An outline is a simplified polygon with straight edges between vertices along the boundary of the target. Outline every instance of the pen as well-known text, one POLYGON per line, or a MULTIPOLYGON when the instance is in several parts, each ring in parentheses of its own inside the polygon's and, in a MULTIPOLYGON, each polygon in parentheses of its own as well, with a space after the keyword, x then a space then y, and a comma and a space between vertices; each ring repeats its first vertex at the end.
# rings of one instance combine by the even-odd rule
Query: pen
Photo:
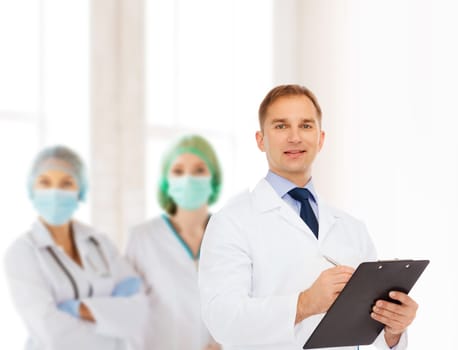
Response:
POLYGON ((326 260, 335 266, 341 265, 338 262, 331 258, 325 255, 322 255, 325 260, 326 260))

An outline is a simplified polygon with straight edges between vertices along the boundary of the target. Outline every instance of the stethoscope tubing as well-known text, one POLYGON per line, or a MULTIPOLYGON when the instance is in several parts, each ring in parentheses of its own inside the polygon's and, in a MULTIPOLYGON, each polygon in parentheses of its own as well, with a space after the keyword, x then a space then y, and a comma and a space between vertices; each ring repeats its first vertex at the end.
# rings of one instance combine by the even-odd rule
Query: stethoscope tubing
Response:
POLYGON ((75 299, 79 299, 79 292, 78 287, 75 280, 70 272, 65 266, 54 251, 53 251, 51 247, 46 248, 50 254, 56 262, 59 267, 60 267, 67 277, 71 283, 74 293, 74 295, 75 299))
MULTIPOLYGON (((79 299, 80 293, 76 282, 74 278, 70 272, 65 266, 57 255, 52 249, 52 247, 48 247, 47 249, 50 254, 67 277, 71 283, 74 294, 74 299, 79 299)), ((100 256, 103 261, 109 274, 109 265, 105 255, 102 250, 98 241, 94 237, 90 237, 90 241, 95 245, 100 256)), ((92 296, 93 290, 92 284, 89 288, 89 296, 92 296)))

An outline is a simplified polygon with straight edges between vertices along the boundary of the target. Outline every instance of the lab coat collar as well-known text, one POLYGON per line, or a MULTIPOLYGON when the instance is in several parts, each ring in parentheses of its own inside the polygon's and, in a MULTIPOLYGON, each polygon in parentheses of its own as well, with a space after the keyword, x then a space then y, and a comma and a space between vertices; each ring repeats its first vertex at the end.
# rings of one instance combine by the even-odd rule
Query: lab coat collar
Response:
POLYGON ((267 212, 271 210, 279 208, 283 206, 284 201, 280 197, 275 191, 273 187, 269 184, 267 180, 263 178, 258 183, 255 187, 252 192, 254 200, 253 204, 256 211, 260 213, 267 212))
MULTIPOLYGON (((31 233, 31 237, 35 244, 40 248, 44 248, 51 247, 56 245, 50 233, 44 224, 40 220, 36 220, 32 227, 31 233)), ((72 222, 72 226, 75 237, 75 242, 80 242, 91 238, 92 236, 91 231, 89 227, 83 224, 73 220, 72 222)))
POLYGON ((276 193, 273 187, 269 184, 267 180, 262 179, 254 189, 253 192, 254 202, 254 206, 261 215, 271 212, 279 215, 286 223, 294 226, 302 232, 306 231, 309 234, 313 235, 312 231, 309 228, 287 203, 276 193))
POLYGON ((33 224, 32 229, 30 234, 32 239, 38 248, 44 248, 54 246, 56 245, 53 239, 52 238, 50 233, 46 227, 40 220, 36 220, 33 224))
MULTIPOLYGON (((302 231, 306 230, 311 237, 315 238, 314 234, 309 228, 287 203, 282 199, 278 195, 273 188, 265 179, 261 179, 252 191, 253 197, 253 204, 256 211, 260 214, 275 210, 277 210, 280 216, 286 221, 302 231)), ((319 216, 319 241, 323 241, 329 231, 335 223, 339 216, 336 212, 321 202, 319 198, 317 198, 317 203, 320 215, 319 216)))

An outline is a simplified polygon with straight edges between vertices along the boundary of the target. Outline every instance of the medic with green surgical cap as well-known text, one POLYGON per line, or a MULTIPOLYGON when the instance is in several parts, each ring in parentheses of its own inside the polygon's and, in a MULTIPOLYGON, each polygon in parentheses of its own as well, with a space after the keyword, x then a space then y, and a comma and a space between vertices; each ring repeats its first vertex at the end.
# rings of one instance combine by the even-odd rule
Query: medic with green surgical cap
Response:
POLYGON ((30 229, 16 240, 8 249, 5 258, 6 274, 14 303, 29 332, 29 338, 25 350, 55 350, 59 349, 76 350, 115 350, 140 349, 133 339, 139 339, 148 314, 148 300, 143 290, 141 278, 119 253, 108 238, 91 227, 73 219, 79 203, 86 198, 88 184, 85 167, 80 157, 68 147, 59 145, 45 148, 36 156, 28 176, 27 187, 30 199, 39 216, 30 229))
POLYGON ((203 137, 195 135, 183 137, 174 145, 170 149, 163 158, 159 190, 158 194, 161 207, 171 215, 175 214, 178 206, 188 210, 193 210, 197 209, 203 205, 210 205, 216 202, 220 193, 221 181, 221 171, 217 157, 212 147, 203 137), (172 165, 177 166, 176 160, 184 154, 188 154, 190 158, 198 159, 197 163, 205 163, 209 174, 200 173, 201 166, 197 166, 194 172, 182 173, 175 169, 174 172, 170 172, 172 165))
POLYGON ((145 349, 160 349, 217 350, 221 347, 213 340, 201 319, 197 273, 200 247, 206 226, 210 217, 209 206, 217 201, 222 186, 222 173, 216 153, 208 141, 199 135, 190 135, 181 138, 170 147, 163 157, 158 188, 158 200, 165 213, 132 229, 127 247, 127 256, 137 270, 143 277, 146 284, 152 310, 144 336, 145 349))

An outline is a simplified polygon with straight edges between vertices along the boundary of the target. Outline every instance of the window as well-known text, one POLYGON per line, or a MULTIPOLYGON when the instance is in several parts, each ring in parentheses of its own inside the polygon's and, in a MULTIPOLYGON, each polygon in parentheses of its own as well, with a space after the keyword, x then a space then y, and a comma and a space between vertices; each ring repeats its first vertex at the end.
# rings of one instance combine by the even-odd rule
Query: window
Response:
MULTIPOLYGON (((87 160, 89 147, 88 80, 88 33, 89 27, 88 2, 78 2, 34 1, 16 0, 0 3, 0 42, 2 54, 0 58, 0 158, 2 162, 2 180, 0 184, 0 207, 2 214, 2 234, 0 238, 0 253, 3 259, 5 251, 13 240, 29 228, 36 215, 28 199, 26 191, 26 178, 32 158, 43 146, 56 143, 63 143, 75 149, 87 160)), ((1 307, 3 311, 1 321, 3 329, 8 329, 2 339, 2 345, 17 349, 22 348, 26 340, 26 332, 22 322, 12 305, 10 295, 4 282, 0 291, 1 307)), ((84 219, 88 217, 89 209, 84 205, 77 215, 84 219)), ((0 276, 4 280, 3 267, 0 276)))
POLYGON ((215 2, 210 0, 186 1, 175 1, 159 0, 147 2, 146 22, 147 26, 146 54, 147 72, 146 110, 148 127, 147 146, 147 213, 157 215, 159 209, 156 198, 160 159, 170 142, 182 134, 197 133, 207 138, 216 149, 223 168, 223 192, 219 203, 243 189, 247 182, 253 182, 263 176, 267 170, 265 163, 256 147, 253 130, 257 130, 257 108, 265 93, 271 88, 273 76, 272 63, 272 1, 239 1, 215 2))

